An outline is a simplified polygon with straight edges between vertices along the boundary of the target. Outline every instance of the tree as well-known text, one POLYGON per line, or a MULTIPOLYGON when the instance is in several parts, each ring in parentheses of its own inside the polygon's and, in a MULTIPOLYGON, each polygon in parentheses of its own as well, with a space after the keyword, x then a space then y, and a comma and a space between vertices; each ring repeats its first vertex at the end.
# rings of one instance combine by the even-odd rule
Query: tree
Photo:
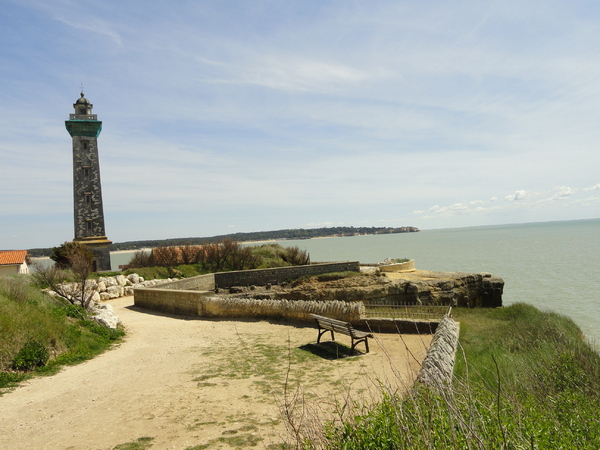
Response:
POLYGON ((93 252, 84 245, 76 241, 69 242, 65 242, 59 246, 52 248, 50 258, 54 261, 56 266, 60 269, 66 269, 70 268, 71 264, 69 259, 72 254, 78 253, 89 259, 93 266, 94 256, 93 252))
POLYGON ((48 287, 62 298, 72 304, 81 306, 86 310, 90 308, 93 293, 86 289, 89 277, 93 271, 94 259, 93 253, 86 247, 82 244, 77 242, 65 242, 64 244, 53 249, 53 253, 57 259, 51 258, 55 260, 55 265, 45 268, 38 264, 34 264, 35 269, 34 276, 37 282, 48 287), (68 283, 72 278, 75 283, 68 283), (68 266, 69 271, 65 270, 68 266))

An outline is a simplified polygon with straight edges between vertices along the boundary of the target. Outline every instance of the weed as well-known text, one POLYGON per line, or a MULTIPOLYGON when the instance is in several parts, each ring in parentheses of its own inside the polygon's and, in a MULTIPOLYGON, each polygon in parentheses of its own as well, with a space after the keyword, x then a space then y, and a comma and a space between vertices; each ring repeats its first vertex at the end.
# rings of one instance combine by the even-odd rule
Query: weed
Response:
POLYGON ((49 358, 48 350, 39 341, 32 340, 27 341, 11 362, 11 368, 20 371, 29 371, 35 369, 35 368, 44 366, 47 362, 49 358))
POLYGON ((113 450, 144 450, 149 448, 153 446, 152 441, 155 439, 152 437, 139 437, 136 441, 128 443, 120 444, 114 447, 113 450))

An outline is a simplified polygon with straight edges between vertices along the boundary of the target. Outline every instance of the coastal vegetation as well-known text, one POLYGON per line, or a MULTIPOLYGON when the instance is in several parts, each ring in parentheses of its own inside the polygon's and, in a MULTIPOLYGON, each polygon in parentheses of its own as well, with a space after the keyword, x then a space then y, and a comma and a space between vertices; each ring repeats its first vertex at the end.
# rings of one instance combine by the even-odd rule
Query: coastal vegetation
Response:
POLYGON ((530 305, 516 304, 505 308, 491 309, 454 309, 455 318, 462 325, 453 385, 434 388, 415 386, 403 397, 383 385, 384 399, 374 405, 357 407, 340 415, 339 421, 322 425, 322 433, 298 437, 308 448, 365 449, 383 449, 510 448, 519 449, 566 448, 595 449, 600 441, 600 420, 597 413, 600 407, 600 356, 584 338, 579 328, 567 317, 550 312, 542 312, 530 305))
POLYGON ((244 246, 237 242, 230 239, 226 239, 221 242, 199 246, 195 245, 163 246, 154 248, 150 251, 138 251, 131 260, 125 273, 135 272, 147 279, 156 278, 189 277, 209 273, 225 271, 280 267, 310 264, 310 257, 307 252, 296 247, 284 247, 275 243, 271 243, 253 246, 244 246))
MULTIPOLYGON (((405 227, 328 227, 309 229, 286 229, 270 231, 235 233, 210 237, 199 237, 177 238, 158 240, 142 240, 111 244, 110 251, 137 250, 148 248, 193 245, 201 245, 221 242, 227 239, 240 242, 279 240, 293 240, 317 238, 322 237, 347 236, 403 233, 420 231, 417 227, 409 226, 405 227)), ((33 257, 50 256, 52 248, 36 248, 28 250, 29 255, 33 257)))
POLYGON ((2 389, 10 387, 34 374, 52 374, 59 370, 60 366, 75 364, 91 358, 102 352, 123 336, 124 332, 120 329, 113 330, 88 319, 82 312, 82 308, 49 296, 33 283, 31 278, 23 276, 0 277, 0 395, 2 389))

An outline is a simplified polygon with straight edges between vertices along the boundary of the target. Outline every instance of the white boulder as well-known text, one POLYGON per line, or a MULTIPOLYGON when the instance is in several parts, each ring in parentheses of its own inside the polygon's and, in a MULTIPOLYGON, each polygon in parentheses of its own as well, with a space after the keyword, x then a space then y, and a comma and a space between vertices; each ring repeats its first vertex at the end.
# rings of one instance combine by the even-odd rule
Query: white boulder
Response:
POLYGON ((116 329, 118 324, 120 321, 119 317, 114 314, 114 311, 111 305, 103 303, 96 303, 90 310, 92 314, 91 318, 99 323, 112 329, 116 329))

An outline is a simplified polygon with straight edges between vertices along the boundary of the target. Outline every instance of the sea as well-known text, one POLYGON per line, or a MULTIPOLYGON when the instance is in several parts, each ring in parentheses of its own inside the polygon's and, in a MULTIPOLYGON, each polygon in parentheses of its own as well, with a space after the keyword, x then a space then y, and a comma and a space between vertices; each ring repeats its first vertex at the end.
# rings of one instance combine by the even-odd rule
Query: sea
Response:
MULTIPOLYGON (((595 346, 600 342, 600 219, 520 224, 431 230, 409 233, 322 238, 303 240, 288 240, 278 242, 284 246, 296 246, 308 252, 312 262, 343 261, 359 261, 363 263, 378 263, 387 258, 404 258, 413 259, 417 269, 439 271, 480 273, 486 272, 505 279, 503 304, 508 305, 518 302, 528 303, 546 311, 554 311, 571 317, 595 346)), ((117 269, 119 264, 127 264, 134 252, 119 252, 111 255, 113 270, 117 269)))

